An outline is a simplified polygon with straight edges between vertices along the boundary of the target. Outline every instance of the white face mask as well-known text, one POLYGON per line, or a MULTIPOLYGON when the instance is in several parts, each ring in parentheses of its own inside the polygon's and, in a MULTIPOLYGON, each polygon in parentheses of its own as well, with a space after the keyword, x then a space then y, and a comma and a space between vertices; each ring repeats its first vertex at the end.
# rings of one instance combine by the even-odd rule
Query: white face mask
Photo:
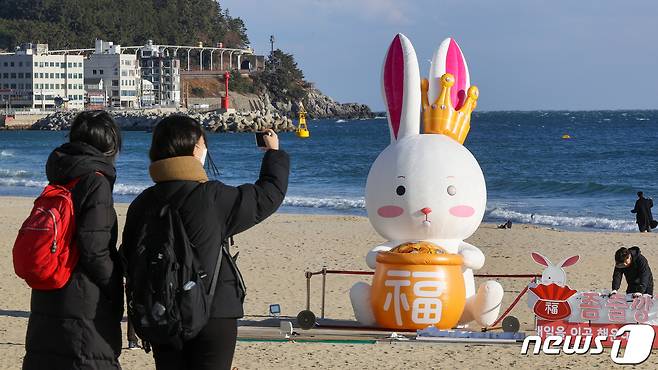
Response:
POLYGON ((202 166, 205 166, 205 162, 207 154, 207 148, 203 148, 202 151, 201 156, 199 160, 201 162, 202 166))

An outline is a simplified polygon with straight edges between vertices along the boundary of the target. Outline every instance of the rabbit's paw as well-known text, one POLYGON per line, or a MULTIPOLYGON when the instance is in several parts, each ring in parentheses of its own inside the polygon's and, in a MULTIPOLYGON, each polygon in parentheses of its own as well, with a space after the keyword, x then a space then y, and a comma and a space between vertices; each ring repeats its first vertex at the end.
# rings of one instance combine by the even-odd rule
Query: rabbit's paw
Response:
POLYGON ((376 323, 372 309, 371 302, 371 286, 368 284, 363 282, 355 283, 350 290, 350 297, 356 320, 366 326, 374 326, 376 323))
POLYGON ((476 248, 471 246, 471 248, 464 248, 459 251, 463 258, 465 267, 474 270, 478 270, 484 266, 485 258, 483 254, 480 250, 476 248))

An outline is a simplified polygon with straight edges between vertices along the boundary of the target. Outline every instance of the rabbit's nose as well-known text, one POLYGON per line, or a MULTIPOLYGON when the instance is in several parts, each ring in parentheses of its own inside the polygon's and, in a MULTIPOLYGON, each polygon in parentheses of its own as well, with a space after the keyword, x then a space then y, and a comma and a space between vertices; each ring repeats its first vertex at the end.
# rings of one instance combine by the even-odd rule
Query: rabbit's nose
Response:
POLYGON ((423 214, 427 216, 428 215, 432 212, 431 208, 425 207, 426 208, 422 208, 421 211, 423 214))

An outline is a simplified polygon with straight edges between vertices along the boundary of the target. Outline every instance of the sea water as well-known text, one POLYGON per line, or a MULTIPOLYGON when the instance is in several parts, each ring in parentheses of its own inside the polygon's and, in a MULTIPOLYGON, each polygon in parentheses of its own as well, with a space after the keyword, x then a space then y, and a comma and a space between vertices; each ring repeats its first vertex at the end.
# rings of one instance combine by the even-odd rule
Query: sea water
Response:
MULTIPOLYGON (((650 196, 658 196, 658 170, 655 161, 658 150, 658 111, 597 111, 585 112, 537 111, 533 112, 478 112, 473 115, 470 134, 464 145, 475 155, 481 166, 487 183, 488 199, 485 221, 500 222, 507 220, 572 229, 635 230, 634 215, 630 213, 639 190, 650 196), (572 139, 561 139, 564 134, 570 135, 572 139)), ((390 142, 386 118, 366 120, 314 120, 309 123, 312 138, 300 139, 290 132, 280 134, 282 148, 290 152, 292 164, 289 190, 282 211, 298 213, 365 214, 364 188, 369 168, 377 156, 390 142)), ((0 131, 0 195, 35 197, 46 183, 45 162, 52 149, 66 141, 67 132, 25 131, 0 131)), ((263 153, 256 148, 253 134, 227 134, 209 134, 209 151, 220 169, 219 180, 231 185, 256 181, 263 153)), ((118 180, 114 188, 116 202, 128 202, 152 183, 148 175, 148 150, 152 134, 128 130, 124 135, 124 148, 117 161, 118 180)))

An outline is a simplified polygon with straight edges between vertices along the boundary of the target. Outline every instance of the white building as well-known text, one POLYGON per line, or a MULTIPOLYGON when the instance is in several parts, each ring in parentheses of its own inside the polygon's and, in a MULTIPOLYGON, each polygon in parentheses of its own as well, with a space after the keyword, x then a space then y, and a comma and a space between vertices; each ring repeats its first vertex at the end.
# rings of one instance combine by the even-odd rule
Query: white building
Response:
POLYGON ((153 84, 153 92, 156 105, 165 106, 180 106, 181 99, 180 84, 180 60, 173 56, 170 56, 157 45, 154 45, 150 39, 147 44, 139 50, 140 56, 140 66, 142 79, 149 81, 153 84))
POLYGON ((16 53, 0 55, 0 107, 51 109, 58 107, 56 103, 61 103, 61 108, 78 109, 84 109, 83 62, 83 57, 78 55, 48 55, 48 44, 25 44, 17 48, 16 53))
POLYGON ((141 101, 140 102, 142 107, 149 107, 155 105, 155 97, 153 87, 153 83, 147 80, 141 79, 141 92, 140 97, 141 101))
POLYGON ((135 54, 121 54, 121 45, 115 45, 111 42, 105 42, 101 40, 96 40, 94 53, 90 54, 85 63, 85 78, 90 79, 101 79, 107 96, 107 104, 113 107, 134 108, 139 107, 139 98, 138 94, 140 78, 139 67, 135 54))
POLYGON ((103 109, 107 106, 108 98, 105 91, 104 87, 103 80, 99 78, 95 78, 91 79, 86 78, 84 79, 85 97, 85 109, 103 109))

